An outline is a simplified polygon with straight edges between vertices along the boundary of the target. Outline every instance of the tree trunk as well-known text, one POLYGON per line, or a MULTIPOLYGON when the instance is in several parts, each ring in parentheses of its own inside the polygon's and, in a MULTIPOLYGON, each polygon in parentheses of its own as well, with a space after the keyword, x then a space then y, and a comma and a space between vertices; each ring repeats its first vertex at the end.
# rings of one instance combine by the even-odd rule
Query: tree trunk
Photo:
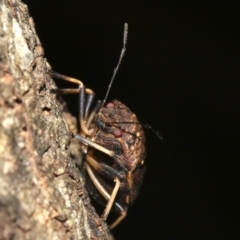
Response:
POLYGON ((43 49, 35 31, 33 20, 29 16, 27 6, 19 0, 0 0, 0 138, 0 239, 91 239, 111 239, 108 227, 95 212, 89 201, 88 195, 82 184, 81 172, 75 167, 75 160, 81 160, 81 151, 78 143, 71 142, 70 131, 76 132, 76 120, 71 115, 64 111, 65 105, 63 101, 58 99, 53 90, 57 87, 47 72, 50 67, 45 58, 43 49))

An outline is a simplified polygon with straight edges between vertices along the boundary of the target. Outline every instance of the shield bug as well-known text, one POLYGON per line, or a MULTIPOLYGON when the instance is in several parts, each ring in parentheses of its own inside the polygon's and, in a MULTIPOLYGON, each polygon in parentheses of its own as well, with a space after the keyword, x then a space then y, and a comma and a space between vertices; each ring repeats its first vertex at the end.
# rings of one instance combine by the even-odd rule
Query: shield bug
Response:
POLYGON ((128 25, 124 24, 124 29, 123 46, 118 63, 114 71, 104 101, 98 101, 94 107, 93 105, 95 93, 90 89, 86 88, 80 80, 65 76, 49 70, 49 74, 53 77, 75 83, 79 85, 79 89, 57 89, 61 94, 74 93, 79 93, 79 110, 80 134, 72 134, 72 137, 80 142, 85 156, 84 165, 87 173, 86 182, 86 187, 90 195, 98 202, 105 207, 101 217, 106 220, 111 210, 119 215, 109 227, 113 228, 121 222, 126 215, 129 206, 135 199, 139 192, 145 169, 145 138, 143 129, 136 116, 128 107, 119 101, 113 100, 112 102, 106 103, 109 91, 122 60, 126 50, 126 46, 128 30, 128 25))

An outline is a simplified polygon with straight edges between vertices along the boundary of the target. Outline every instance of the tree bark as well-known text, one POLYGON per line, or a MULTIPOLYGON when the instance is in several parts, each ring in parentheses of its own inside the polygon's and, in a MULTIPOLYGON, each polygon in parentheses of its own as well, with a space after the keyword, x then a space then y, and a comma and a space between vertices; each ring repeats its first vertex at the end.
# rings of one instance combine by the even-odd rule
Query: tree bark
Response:
POLYGON ((65 111, 65 103, 54 94, 56 86, 47 72, 50 67, 45 58, 43 49, 35 31, 33 21, 28 12, 27 6, 19 0, 0 0, 0 138, 0 239, 111 239, 108 227, 95 212, 90 203, 87 192, 84 188, 81 174, 74 163, 82 159, 82 154, 78 143, 71 142, 70 131, 77 132, 75 118, 65 111))

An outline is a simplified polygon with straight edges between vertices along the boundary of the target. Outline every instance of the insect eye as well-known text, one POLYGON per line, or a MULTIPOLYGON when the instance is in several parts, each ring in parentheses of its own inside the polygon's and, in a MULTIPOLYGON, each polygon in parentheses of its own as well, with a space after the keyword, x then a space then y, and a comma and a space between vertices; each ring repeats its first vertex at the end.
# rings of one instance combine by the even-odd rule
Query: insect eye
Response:
POLYGON ((120 138, 122 136, 122 132, 123 133, 121 129, 116 128, 116 129, 113 130, 112 133, 113 134, 115 138, 120 138))
POLYGON ((110 102, 106 104, 106 108, 112 108, 116 106, 111 102, 110 102))

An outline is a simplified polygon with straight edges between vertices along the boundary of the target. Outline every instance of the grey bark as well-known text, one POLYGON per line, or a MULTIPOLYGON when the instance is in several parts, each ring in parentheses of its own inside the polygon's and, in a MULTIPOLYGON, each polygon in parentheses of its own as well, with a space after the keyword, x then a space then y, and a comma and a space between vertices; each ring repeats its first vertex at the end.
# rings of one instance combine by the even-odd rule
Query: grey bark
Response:
POLYGON ((18 0, 0 0, 0 239, 84 239, 110 239, 108 228, 95 212, 91 205, 87 194, 82 183, 81 174, 75 165, 75 160, 81 160, 81 152, 78 143, 72 141, 68 133, 71 131, 76 132, 76 121, 71 115, 64 111, 65 105, 63 101, 59 100, 53 90, 57 87, 46 71, 50 68, 45 58, 43 49, 35 31, 33 20, 29 15, 27 6, 18 0))

